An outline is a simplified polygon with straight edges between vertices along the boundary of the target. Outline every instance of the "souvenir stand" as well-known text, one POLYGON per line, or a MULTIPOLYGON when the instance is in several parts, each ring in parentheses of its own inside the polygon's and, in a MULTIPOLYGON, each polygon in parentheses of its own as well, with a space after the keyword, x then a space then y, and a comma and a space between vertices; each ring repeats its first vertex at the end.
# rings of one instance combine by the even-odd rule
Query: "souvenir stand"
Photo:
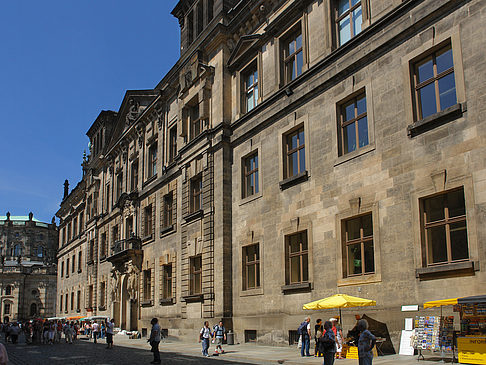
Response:
MULTIPOLYGON (((452 341, 451 349, 454 356, 454 345, 457 346, 458 358, 459 363, 470 364, 486 365, 486 295, 457 298, 428 302, 424 304, 424 308, 436 307, 446 305, 454 305, 454 312, 459 312, 460 316, 460 331, 457 333, 456 344, 452 341)), ((420 340, 417 335, 417 346, 420 345, 420 340)), ((449 334, 446 339, 449 340, 449 334)), ((441 334, 438 335, 442 338, 441 334)))

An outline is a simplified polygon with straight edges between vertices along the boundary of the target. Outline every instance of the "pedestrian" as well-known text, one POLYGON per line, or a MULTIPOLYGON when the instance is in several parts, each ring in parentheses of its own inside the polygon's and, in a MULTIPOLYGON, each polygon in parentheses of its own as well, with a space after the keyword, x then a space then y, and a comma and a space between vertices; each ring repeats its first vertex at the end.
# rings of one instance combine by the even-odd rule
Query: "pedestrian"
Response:
POLYGON ((92 330, 94 342, 95 345, 97 343, 97 339, 99 335, 99 325, 97 321, 93 321, 95 322, 92 325, 92 330))
POLYGON ((321 347, 320 350, 323 354, 324 359, 323 364, 326 365, 333 365, 335 357, 336 349, 336 342, 334 333, 332 329, 332 324, 329 320, 324 323, 324 332, 319 341, 321 347))
POLYGON ((111 321, 106 320, 106 335, 107 349, 112 349, 113 347, 113 335, 114 323, 114 319, 111 319, 111 321))
POLYGON ((376 343, 376 338, 368 329, 368 322, 364 319, 360 319, 358 322, 358 329, 360 332, 358 343, 358 349, 359 365, 372 365, 373 354, 372 350, 376 343))
POLYGON ((103 339, 105 336, 105 330, 106 330, 105 326, 105 322, 102 321, 100 325, 100 337, 98 338, 103 339))
POLYGON ((151 321, 152 328, 149 340, 151 347, 151 352, 153 352, 154 358, 154 360, 150 363, 153 364, 161 364, 160 354, 159 350, 160 336, 160 327, 158 323, 158 319, 154 317, 151 321))
POLYGON ((66 339, 69 344, 73 344, 73 340, 74 326, 73 322, 72 322, 67 325, 67 326, 65 334, 66 335, 66 339))
POLYGON ((8 363, 8 357, 7 352, 5 347, 1 342, 0 344, 0 365, 7 365, 8 363))
POLYGON ((202 355, 207 357, 211 356, 208 353, 210 339, 212 336, 211 330, 209 326, 209 322, 205 321, 203 326, 200 331, 199 336, 199 342, 202 342, 202 355))
POLYGON ((336 341, 336 345, 337 349, 336 350, 336 354, 338 359, 342 359, 342 344, 343 340, 342 331, 337 319, 335 318, 330 318, 330 320, 329 320, 332 324, 332 329, 335 335, 336 341))
POLYGON ((302 342, 301 351, 301 355, 302 357, 307 356, 311 356, 309 350, 310 352, 310 338, 311 334, 310 317, 306 317, 304 321, 305 322, 302 322, 298 329, 298 332, 301 336, 301 344, 302 342))
POLYGON ((315 331, 315 357, 322 357, 323 355, 324 354, 320 352, 319 340, 323 333, 323 330, 322 319, 318 319, 316 320, 315 331))
POLYGON ((224 351, 222 347, 223 341, 227 340, 226 339, 226 331, 222 321, 219 321, 219 323, 213 327, 213 341, 216 345, 215 352, 214 354, 217 355, 221 353, 223 355, 224 351), (219 347, 219 352, 218 350, 219 347))
POLYGON ((21 330, 19 327, 17 322, 14 322, 10 330, 10 336, 13 344, 16 344, 18 340, 18 337, 21 331, 21 330))

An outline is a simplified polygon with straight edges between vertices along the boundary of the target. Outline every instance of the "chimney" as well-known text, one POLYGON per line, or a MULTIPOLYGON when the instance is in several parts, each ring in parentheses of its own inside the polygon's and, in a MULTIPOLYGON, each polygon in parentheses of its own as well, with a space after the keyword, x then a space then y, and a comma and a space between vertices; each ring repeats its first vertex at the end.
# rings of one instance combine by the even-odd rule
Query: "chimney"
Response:
POLYGON ((6 215, 7 221, 11 220, 10 219, 10 214, 11 216, 10 212, 7 212, 6 215))
POLYGON ((33 213, 31 211, 29 214, 29 221, 32 221, 33 217, 33 213))
POLYGON ((67 179, 66 179, 64 183, 64 193, 63 200, 66 199, 69 193, 69 183, 67 179))

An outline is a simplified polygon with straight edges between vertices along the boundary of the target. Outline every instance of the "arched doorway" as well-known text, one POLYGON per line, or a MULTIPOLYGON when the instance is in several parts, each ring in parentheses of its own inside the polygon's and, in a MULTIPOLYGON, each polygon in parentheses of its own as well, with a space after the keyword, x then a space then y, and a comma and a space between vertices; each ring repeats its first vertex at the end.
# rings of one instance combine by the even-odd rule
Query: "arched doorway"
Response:
POLYGON ((121 282, 120 305, 120 328, 128 330, 137 330, 138 320, 138 308, 136 299, 132 300, 129 293, 128 289, 128 285, 129 275, 123 274, 121 282))

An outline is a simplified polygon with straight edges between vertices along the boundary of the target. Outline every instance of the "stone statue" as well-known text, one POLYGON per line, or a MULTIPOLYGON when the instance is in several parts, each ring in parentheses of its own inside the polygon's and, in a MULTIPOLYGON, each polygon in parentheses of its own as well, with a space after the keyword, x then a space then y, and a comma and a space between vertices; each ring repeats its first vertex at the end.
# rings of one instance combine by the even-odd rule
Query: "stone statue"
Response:
POLYGON ((115 268, 112 268, 111 271, 111 279, 112 277, 111 284, 111 297, 112 301, 117 301, 119 300, 118 295, 119 278, 120 276, 118 272, 115 268))
POLYGON ((126 270, 128 277, 127 289, 131 300, 133 300, 133 301, 137 299, 137 295, 138 289, 137 291, 138 281, 138 275, 139 271, 137 267, 133 263, 131 259, 127 264, 127 268, 126 270))
POLYGON ((134 122, 137 118, 139 113, 139 108, 140 106, 138 102, 136 102, 132 99, 130 99, 129 102, 129 109, 126 116, 126 124, 127 126, 134 122))

